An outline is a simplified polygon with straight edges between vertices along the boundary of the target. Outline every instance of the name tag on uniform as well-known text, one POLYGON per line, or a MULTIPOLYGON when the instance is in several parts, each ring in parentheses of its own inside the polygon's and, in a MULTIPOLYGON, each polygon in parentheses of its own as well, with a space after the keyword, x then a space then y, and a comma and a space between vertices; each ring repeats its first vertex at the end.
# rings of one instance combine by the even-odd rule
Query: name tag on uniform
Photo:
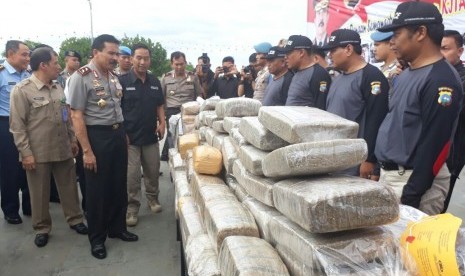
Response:
POLYGON ((152 86, 149 88, 153 89, 158 90, 158 87, 156 86, 152 86))
POLYGON ((129 91, 134 91, 137 89, 134 87, 127 87, 126 90, 129 91))
POLYGON ((8 82, 8 85, 16 85, 16 82, 8 82))
POLYGON ((98 87, 95 87, 95 91, 99 92, 97 91, 103 91, 104 89, 104 87, 102 86, 98 87))
POLYGON ((43 97, 33 97, 33 100, 42 101, 46 98, 43 97))

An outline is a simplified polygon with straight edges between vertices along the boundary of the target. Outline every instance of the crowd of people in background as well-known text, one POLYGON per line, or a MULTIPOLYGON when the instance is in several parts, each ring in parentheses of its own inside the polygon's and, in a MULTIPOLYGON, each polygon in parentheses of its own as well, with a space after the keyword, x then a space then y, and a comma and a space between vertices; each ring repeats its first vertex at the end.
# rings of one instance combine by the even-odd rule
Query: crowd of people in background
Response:
POLYGON ((141 166, 144 174, 145 194, 150 210, 155 213, 162 211, 159 196, 160 161, 168 161, 168 149, 174 146, 172 134, 166 131, 171 116, 180 113, 182 103, 215 96, 223 99, 242 97, 257 99, 265 106, 304 106, 322 109, 359 124, 358 137, 367 141, 368 157, 362 164, 343 173, 387 183, 396 191, 400 203, 412 206, 430 214, 446 212, 456 180, 465 163, 465 114, 462 110, 465 69, 460 58, 463 52, 463 36, 455 30, 444 30, 441 14, 434 5, 422 2, 404 2, 398 6, 392 22, 372 34, 375 58, 382 63, 379 67, 367 63, 362 54, 362 43, 359 33, 348 29, 336 30, 315 44, 307 36, 293 35, 276 43, 263 42, 255 45, 247 66, 237 68, 233 56, 225 56, 220 66, 212 69, 210 59, 206 53, 199 56, 194 72, 186 70, 186 55, 178 50, 170 55, 172 70, 159 78, 150 74, 151 52, 145 44, 123 45, 112 35, 100 35, 92 43, 92 60, 81 68, 79 53, 68 48, 65 54, 66 66, 62 73, 55 50, 42 44, 31 51, 22 41, 8 41, 6 45, 6 61, 0 67, 0 162, 1 207, 6 221, 11 224, 23 223, 19 213, 21 201, 23 215, 32 217, 32 225, 36 233, 35 243, 39 248, 47 244, 52 225, 49 210, 50 189, 56 186, 67 222, 76 233, 88 235, 93 256, 100 259, 106 258, 105 241, 107 237, 131 242, 138 240, 138 236, 128 231, 127 226, 137 226, 141 202, 141 166), (82 211, 79 205, 77 178, 80 184, 82 211), (166 135, 166 141, 160 154, 158 144, 166 135), (22 201, 18 196, 21 189, 22 201))

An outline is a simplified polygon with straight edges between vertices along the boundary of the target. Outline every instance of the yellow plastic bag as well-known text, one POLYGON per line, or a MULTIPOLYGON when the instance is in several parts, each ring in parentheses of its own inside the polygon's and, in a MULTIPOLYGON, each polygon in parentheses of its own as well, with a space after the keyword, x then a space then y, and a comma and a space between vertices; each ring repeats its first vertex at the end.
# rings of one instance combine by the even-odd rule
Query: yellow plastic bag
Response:
POLYGON ((207 145, 202 146, 198 146, 193 149, 193 155, 194 169, 196 172, 201 174, 216 175, 220 173, 222 169, 222 156, 221 152, 217 149, 207 145))
POLYGON ((198 134, 194 133, 190 133, 192 134, 187 134, 179 137, 178 142, 178 148, 182 159, 185 159, 187 150, 192 149, 197 146, 199 145, 199 138, 198 134))

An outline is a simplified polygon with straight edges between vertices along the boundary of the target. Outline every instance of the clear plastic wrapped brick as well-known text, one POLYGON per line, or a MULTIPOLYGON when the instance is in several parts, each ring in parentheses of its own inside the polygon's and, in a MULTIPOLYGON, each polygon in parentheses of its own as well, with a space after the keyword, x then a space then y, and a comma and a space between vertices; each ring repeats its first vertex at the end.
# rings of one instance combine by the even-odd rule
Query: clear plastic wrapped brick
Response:
POLYGON ((190 101, 192 102, 187 102, 181 105, 181 114, 184 115, 195 115, 199 114, 200 108, 200 104, 196 101, 190 101))
POLYGON ((215 108, 216 113, 219 118, 230 117, 240 117, 253 116, 257 116, 261 105, 260 101, 248 98, 240 97, 232 98, 220 101, 215 108))
POLYGON ((242 134, 240 133, 238 128, 233 128, 230 132, 230 136, 232 139, 233 144, 235 147, 237 151, 239 151, 241 146, 244 145, 249 145, 249 144, 242 134))
POLYGON ((218 255, 208 235, 202 234, 193 237, 187 241, 185 252, 188 275, 193 276, 222 276, 218 265, 218 255))
POLYGON ((211 97, 213 98, 206 99, 202 104, 200 107, 200 111, 214 111, 217 104, 217 103, 221 101, 221 100, 218 96, 218 98, 211 97))
POLYGON ((217 250, 219 250, 224 239, 229 236, 246 236, 259 237, 258 230, 254 219, 251 213, 236 199, 218 199, 216 200, 212 200, 205 203, 204 219, 204 223, 208 233, 217 250))
POLYGON ((399 206, 396 195, 392 188, 378 182, 357 177, 341 175, 333 175, 331 176, 324 176, 290 179, 281 181, 273 185, 273 201, 275 208, 306 230, 313 233, 326 233, 388 224, 397 221, 399 217, 399 206))
POLYGON ((226 175, 226 182, 227 184, 236 196, 239 201, 242 202, 248 198, 250 197, 247 193, 247 191, 238 183, 236 179, 233 175, 229 174, 230 175, 226 175))
POLYGON ((368 150, 367 145, 364 139, 339 139, 334 140, 302 143, 291 145, 275 150, 267 155, 262 162, 262 169, 265 176, 270 177, 275 177, 284 178, 289 177, 311 175, 341 171, 358 165, 367 159, 368 150))
POLYGON ((273 199, 273 187, 277 180, 258 176, 252 174, 245 169, 240 160, 235 160, 233 168, 233 173, 238 182, 244 187, 248 194, 252 196, 260 201, 265 204, 270 206, 274 206, 273 199))
POLYGON ((211 110, 209 111, 201 111, 198 116, 199 116, 200 123, 204 126, 207 126, 207 122, 206 120, 207 116, 211 116, 216 115, 215 111, 211 110))
POLYGON ((185 197, 178 197, 178 209, 180 228, 184 249, 186 249, 187 241, 192 237, 202 234, 206 234, 206 230, 202 223, 200 214, 196 204, 195 203, 193 198, 189 196, 185 197))
POLYGON ((195 200, 202 215, 203 214, 204 214, 205 209, 205 205, 209 202, 213 200, 235 200, 237 199, 235 195, 233 193, 228 186, 224 185, 206 185, 202 187, 201 186, 199 192, 200 198, 195 200))
POLYGON ((271 232, 270 225, 269 225, 272 218, 278 216, 284 216, 274 208, 264 204, 256 199, 252 197, 247 197, 242 203, 252 214, 254 217, 258 227, 260 235, 260 237, 268 242, 272 243, 271 232))
POLYGON ((254 174, 259 176, 263 176, 262 163, 262 162, 265 157, 269 152, 260 150, 255 147, 251 145, 244 145, 240 147, 239 156, 240 159, 245 168, 250 172, 254 174))
POLYGON ((223 128, 229 133, 234 128, 238 128, 240 123, 241 119, 240 117, 225 117, 223 120, 223 128))
POLYGON ((259 122, 258 117, 244 117, 241 121, 239 128, 240 132, 248 142, 257 148, 265 151, 269 151, 273 150, 289 145, 288 143, 268 130, 259 122))
POLYGON ((223 163, 227 173, 232 175, 233 170, 232 170, 234 162, 234 161, 238 159, 238 157, 236 149, 233 144, 230 137, 228 136, 223 139, 222 147, 223 163))
POLYGON ((221 247, 218 260, 222 275, 227 276, 232 276, 239 275, 243 276, 247 275, 254 276, 284 276, 289 275, 288 271, 275 249, 270 244, 264 240, 256 237, 234 236, 229 236, 224 241, 221 247))
POLYGON ((307 142, 320 141, 339 139, 347 139, 356 138, 358 134, 358 124, 354 122, 317 108, 294 106, 267 106, 261 108, 258 117, 259 121, 269 130, 284 140, 292 144, 307 142))
POLYGON ((228 133, 224 128, 223 126, 224 124, 223 120, 218 120, 220 121, 214 121, 212 124, 212 130, 213 128, 216 132, 221 133, 228 133))
POLYGON ((401 259, 396 240, 390 233, 378 227, 373 227, 333 233, 319 234, 313 234, 306 231, 285 217, 281 216, 276 216, 271 219, 269 224, 272 238, 272 243, 277 249, 292 275, 373 275, 406 275, 401 259))

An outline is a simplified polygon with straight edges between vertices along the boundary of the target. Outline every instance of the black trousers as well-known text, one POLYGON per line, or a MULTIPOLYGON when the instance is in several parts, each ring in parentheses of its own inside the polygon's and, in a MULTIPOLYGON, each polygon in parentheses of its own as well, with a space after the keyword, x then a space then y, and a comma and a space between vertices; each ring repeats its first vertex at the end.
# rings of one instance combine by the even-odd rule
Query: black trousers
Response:
POLYGON ((13 136, 9 131, 9 117, 0 117, 0 181, 1 203, 1 208, 5 216, 13 217, 18 216, 20 204, 19 195, 19 191, 22 190, 22 209, 24 214, 31 215, 31 208, 30 199, 25 170, 22 167, 21 162, 19 162, 19 154, 14 142, 13 136))
POLYGON ((170 132, 169 131, 169 120, 173 114, 174 115, 180 113, 180 108, 167 108, 165 112, 166 120, 167 133, 164 145, 162 151, 161 156, 168 157, 168 153, 169 149, 174 147, 174 143, 173 138, 170 132))
POLYGON ((89 234, 89 238, 91 245, 104 243, 108 234, 116 234, 126 230, 127 190, 127 172, 128 154, 124 131, 121 127, 117 129, 112 129, 111 127, 95 126, 87 126, 88 138, 97 162, 97 172, 85 170, 86 184, 86 206, 89 234))
POLYGON ((78 181, 81 192, 82 200, 81 204, 82 208, 83 211, 86 212, 86 182, 85 171, 83 165, 83 153, 82 148, 79 143, 79 151, 77 156, 76 157, 76 174, 78 178, 78 181))

